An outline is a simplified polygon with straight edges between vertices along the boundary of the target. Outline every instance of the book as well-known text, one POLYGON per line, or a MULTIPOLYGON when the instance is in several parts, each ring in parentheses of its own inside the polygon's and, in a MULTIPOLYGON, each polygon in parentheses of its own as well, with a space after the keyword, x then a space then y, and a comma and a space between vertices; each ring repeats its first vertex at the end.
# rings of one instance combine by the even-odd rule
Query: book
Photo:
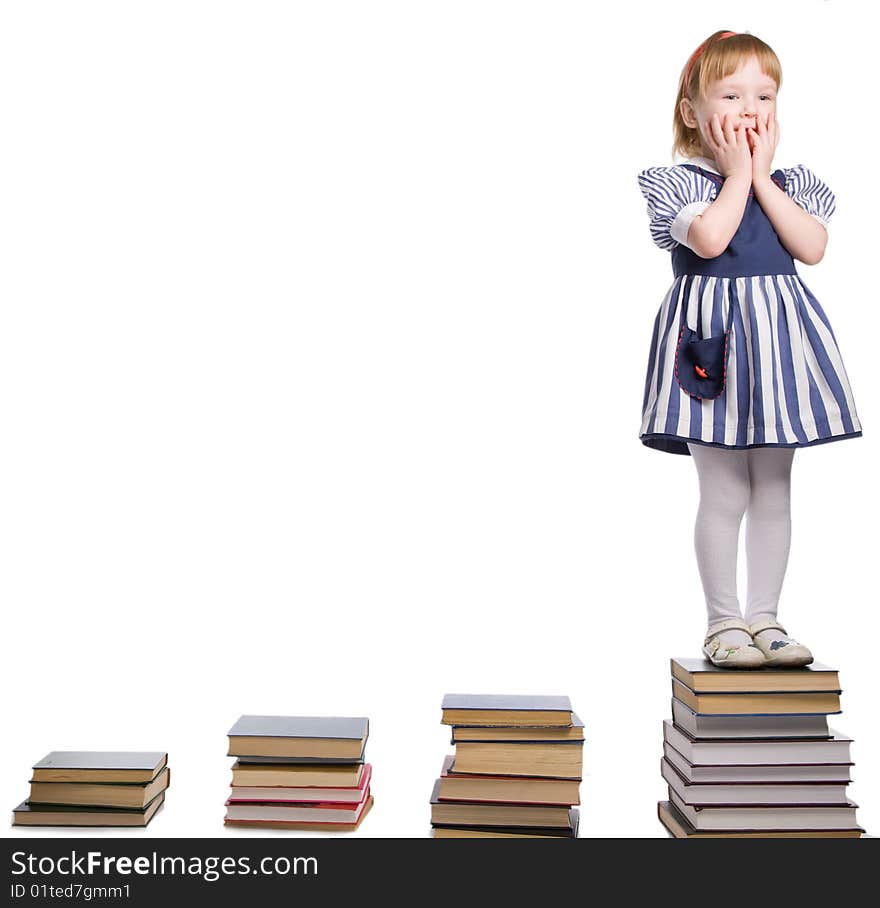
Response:
POLYGON ((77 826, 100 827, 145 827, 163 804, 166 795, 162 792, 141 810, 103 807, 87 807, 67 805, 30 805, 26 800, 13 810, 13 826, 77 826))
POLYGON ((556 839, 571 838, 577 838, 579 823, 579 814, 577 808, 571 808, 568 825, 564 827, 545 828, 509 827, 491 827, 436 825, 432 828, 432 838, 552 838, 556 839))
POLYGON ((237 759, 232 768, 232 786, 270 786, 351 788, 360 786, 366 763, 287 763, 281 764, 245 763, 237 759))
POLYGON ((664 754, 666 758, 687 781, 698 783, 722 782, 726 783, 797 782, 829 782, 846 783, 850 781, 850 764, 809 764, 791 765, 787 764, 767 765, 712 765, 694 766, 665 741, 664 754))
POLYGON ((696 713, 679 700, 672 698, 672 711, 674 723, 696 738, 791 737, 829 737, 827 716, 823 714, 812 715, 742 716, 707 716, 696 713))
POLYGON ((660 801, 658 805, 658 817, 669 833, 676 838, 838 838, 856 838, 861 836, 863 830, 859 828, 840 830, 824 830, 820 831, 796 830, 728 831, 697 831, 669 801, 660 801))
POLYGON ((569 697, 563 696, 445 694, 442 703, 442 723, 450 725, 475 726, 564 726, 572 724, 572 711, 569 697))
POLYGON ((270 803, 274 802, 285 803, 318 803, 325 802, 348 803, 358 803, 364 800, 365 794, 369 787, 371 776, 371 764, 366 764, 365 770, 357 786, 349 787, 283 786, 232 786, 230 797, 227 803, 232 804, 255 802, 270 803))
POLYGON ((459 773, 454 770, 454 756, 448 755, 444 760, 437 794, 439 801, 481 801, 532 804, 561 805, 571 806, 579 804, 579 782, 565 779, 533 778, 518 776, 494 776, 459 773))
POLYGON ((763 668, 739 671, 720 667, 702 658, 672 658, 671 663, 671 675, 696 693, 719 692, 840 692, 839 674, 837 670, 815 662, 807 666, 795 668, 763 668))
MULTIPOLYGON (((260 830, 277 829, 324 832, 351 832, 357 829, 372 807, 373 803, 373 795, 369 794, 353 821, 307 821, 256 819, 232 819, 227 815, 224 821, 225 825, 232 827, 252 828, 260 830)), ((353 817, 354 813, 350 811, 348 815, 353 817)))
POLYGON ((715 805, 696 807, 684 803, 676 793, 670 789, 669 800, 696 830, 798 830, 835 830, 858 829, 855 816, 856 804, 850 801, 843 805, 804 805, 768 806, 715 805))
POLYGON ((547 830, 521 830, 469 827, 453 827, 437 826, 432 828, 432 837, 437 839, 458 838, 564 838, 573 837, 570 830, 551 831, 547 830))
POLYGON ((850 747, 852 740, 831 730, 831 737, 824 739, 748 739, 698 740, 679 729, 669 720, 663 722, 664 740, 693 765, 743 765, 810 764, 826 763, 833 764, 850 763, 850 747))
POLYGON ((97 806, 142 809, 170 785, 170 771, 167 766, 149 783, 55 782, 31 782, 28 804, 32 807, 39 805, 58 805, 97 806))
POLYGON ((363 764, 365 760, 365 745, 358 756, 354 758, 350 757, 313 757, 273 755, 269 756, 251 755, 227 755, 236 756, 238 764, 278 766, 286 765, 291 766, 321 766, 338 765, 350 767, 354 764, 363 764))
POLYGON ((582 760, 583 742, 534 743, 530 742, 460 742, 456 744, 455 765, 460 773, 512 776, 529 776, 580 780, 582 776, 582 760))
POLYGON ((741 806, 752 805, 815 805, 822 804, 843 805, 847 803, 846 791, 847 783, 795 782, 760 783, 696 783, 688 781, 667 759, 661 758, 661 774, 671 789, 688 805, 697 806, 737 804, 741 806))
POLYGON ((250 756, 265 757, 356 759, 362 756, 368 735, 368 718, 334 717, 268 716, 242 715, 228 733, 229 741, 229 755, 242 758, 250 756))
POLYGON ((439 780, 435 783, 431 798, 431 821, 433 826, 450 827, 499 827, 503 829, 522 829, 537 830, 558 829, 571 830, 575 808, 567 806, 523 805, 492 802, 475 803, 467 802, 444 802, 439 799, 439 780))
POLYGON ((230 799, 226 801, 227 812, 226 818, 232 820, 328 823, 356 823, 369 795, 369 790, 366 790, 359 801, 354 803, 338 802, 305 803, 289 802, 235 802, 230 799))
POLYGON ((776 692, 696 693, 673 677, 672 682, 673 696, 695 712, 706 715, 766 715, 836 713, 841 712, 839 692, 776 692))
POLYGON ((167 764, 167 752, 79 751, 52 751, 32 767, 31 782, 94 782, 145 783, 152 781, 167 764))
POLYGON ((584 724, 573 712, 570 726, 516 726, 512 727, 498 726, 453 726, 451 740, 453 744, 462 741, 547 741, 584 741, 584 724))

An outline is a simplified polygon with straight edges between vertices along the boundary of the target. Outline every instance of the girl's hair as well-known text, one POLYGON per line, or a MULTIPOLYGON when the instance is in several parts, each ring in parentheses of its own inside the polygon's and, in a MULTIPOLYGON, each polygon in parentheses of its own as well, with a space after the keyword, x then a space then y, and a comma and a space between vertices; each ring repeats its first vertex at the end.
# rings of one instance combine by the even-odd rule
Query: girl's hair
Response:
POLYGON ((734 33, 722 30, 716 32, 703 42, 690 57, 681 74, 675 106, 673 125, 674 140, 673 153, 686 156, 700 154, 701 142, 698 130, 685 124, 680 110, 683 97, 694 101, 699 97, 704 97, 709 85, 732 74, 751 57, 756 57, 764 73, 775 81, 778 89, 781 83, 781 65, 774 51, 764 42, 749 33, 734 33))

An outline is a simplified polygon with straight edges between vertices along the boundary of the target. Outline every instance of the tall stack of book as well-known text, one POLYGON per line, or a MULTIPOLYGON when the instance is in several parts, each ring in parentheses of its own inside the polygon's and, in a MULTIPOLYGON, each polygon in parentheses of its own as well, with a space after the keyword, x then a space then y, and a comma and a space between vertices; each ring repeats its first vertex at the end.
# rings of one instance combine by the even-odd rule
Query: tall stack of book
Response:
POLYGON ((13 810, 13 826, 104 826, 145 827, 162 805, 170 782, 170 770, 167 764, 167 752, 111 752, 53 751, 33 766, 29 798, 13 810))
POLYGON ((371 767, 364 758, 369 729, 368 718, 243 715, 229 731, 229 755, 237 758, 232 768, 231 794, 226 803, 225 825, 237 827, 336 832, 348 832, 356 829, 372 806, 371 767))
POLYGON ((829 727, 827 716, 841 712, 838 671, 818 663, 802 668, 767 668, 749 671, 722 669, 703 659, 672 659, 672 720, 663 721, 664 749, 660 772, 668 785, 669 800, 658 803, 658 816, 668 831, 675 837, 859 837, 863 831, 856 823, 856 805, 846 797, 851 768, 850 739, 829 727))
POLYGON ((433 838, 529 837, 576 838, 579 818, 579 786, 582 776, 584 734, 582 721, 574 714, 568 696, 550 696, 446 694, 442 704, 442 723, 451 726, 455 753, 446 757, 431 796, 433 838))

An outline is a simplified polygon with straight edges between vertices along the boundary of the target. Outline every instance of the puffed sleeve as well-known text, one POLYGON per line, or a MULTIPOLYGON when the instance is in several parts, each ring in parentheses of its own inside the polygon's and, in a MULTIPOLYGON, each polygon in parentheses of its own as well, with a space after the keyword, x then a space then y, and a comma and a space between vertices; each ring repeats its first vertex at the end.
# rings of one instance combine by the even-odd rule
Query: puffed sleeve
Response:
POLYGON ((822 223, 827 229, 828 222, 836 207, 835 196, 823 181, 802 164, 795 167, 784 169, 785 183, 785 192, 797 204, 822 223))
POLYGON ((650 167, 638 175, 639 188, 646 199, 652 239, 661 249, 670 250, 679 244, 687 245, 688 231, 694 219, 709 207, 715 196, 715 186, 713 182, 700 174, 681 166, 650 167))

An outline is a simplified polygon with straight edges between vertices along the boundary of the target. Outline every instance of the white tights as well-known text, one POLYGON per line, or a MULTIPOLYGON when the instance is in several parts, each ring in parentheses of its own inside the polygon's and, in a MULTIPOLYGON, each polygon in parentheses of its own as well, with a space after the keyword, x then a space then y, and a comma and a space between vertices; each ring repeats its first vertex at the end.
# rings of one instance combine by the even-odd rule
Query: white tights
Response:
POLYGON ((688 447, 697 468, 700 490, 700 502, 695 525, 695 549, 707 606, 709 626, 728 618, 743 618, 748 625, 764 618, 775 618, 789 553, 791 529, 790 510, 790 477, 794 448, 756 448, 736 452, 691 443, 688 447), (740 525, 746 514, 747 597, 745 615, 741 613, 737 592, 737 560, 740 525))

